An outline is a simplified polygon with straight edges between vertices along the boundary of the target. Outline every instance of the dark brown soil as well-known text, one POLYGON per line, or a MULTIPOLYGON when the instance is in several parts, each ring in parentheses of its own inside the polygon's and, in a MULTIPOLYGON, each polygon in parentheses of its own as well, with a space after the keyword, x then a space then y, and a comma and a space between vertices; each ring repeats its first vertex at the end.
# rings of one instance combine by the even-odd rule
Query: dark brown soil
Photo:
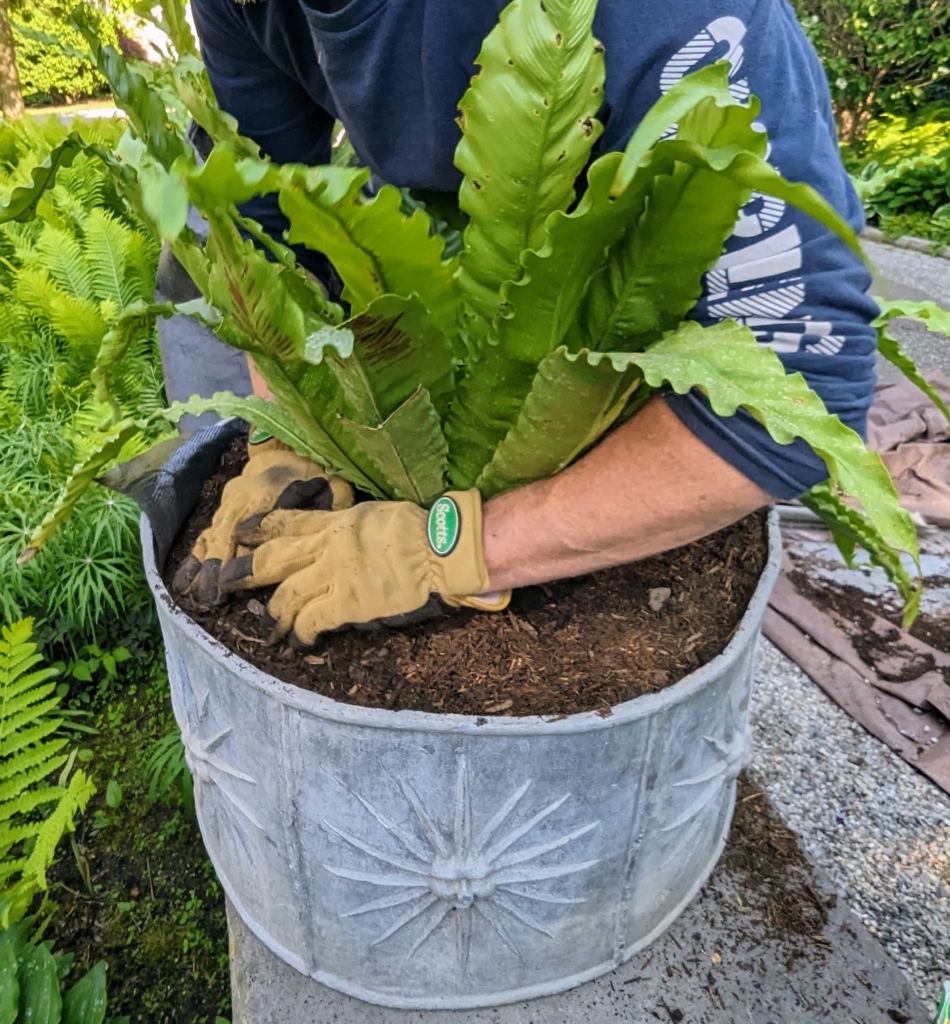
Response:
POLYGON ((728 844, 716 871, 739 875, 744 884, 742 897, 746 902, 745 912, 758 912, 768 923, 770 932, 790 947, 799 946, 803 939, 822 948, 830 948, 823 932, 828 920, 828 910, 836 905, 836 896, 822 893, 813 869, 795 833, 788 829, 765 794, 744 773, 739 776, 737 802, 728 844))
MULTIPOLYGON (((865 591, 846 584, 822 585, 803 572, 794 569, 788 576, 799 591, 820 607, 828 608, 857 627, 852 642, 860 657, 884 679, 893 682, 902 682, 916 679, 925 672, 936 670, 950 683, 950 667, 936 665, 932 654, 912 650, 901 642, 901 617, 893 609, 873 600, 865 591), (874 614, 890 622, 893 628, 887 631, 875 628, 874 614), (888 666, 900 665, 900 672, 888 671, 888 666)), ((941 652, 950 653, 950 623, 946 618, 920 614, 908 631, 910 635, 941 652)))
POLYGON ((950 622, 947 618, 942 616, 938 617, 921 614, 912 626, 909 632, 915 637, 944 653, 950 653, 950 622))
MULTIPOLYGON (((285 646, 269 647, 262 640, 255 611, 272 591, 245 593, 212 610, 200 608, 190 597, 176 595, 183 610, 230 650, 278 678, 343 702, 361 706, 476 715, 564 715, 594 709, 607 714, 612 706, 671 685, 721 652, 737 629, 766 560, 765 513, 759 513, 696 543, 631 565, 516 591, 509 611, 498 616, 462 611, 401 630, 345 631, 325 637, 315 652, 305 657, 285 646), (650 608, 650 591, 668 587, 672 594, 659 611, 650 608)), ((216 510, 224 484, 242 469, 246 456, 240 441, 222 458, 221 469, 205 486, 198 507, 180 533, 165 570, 166 584, 216 510)))

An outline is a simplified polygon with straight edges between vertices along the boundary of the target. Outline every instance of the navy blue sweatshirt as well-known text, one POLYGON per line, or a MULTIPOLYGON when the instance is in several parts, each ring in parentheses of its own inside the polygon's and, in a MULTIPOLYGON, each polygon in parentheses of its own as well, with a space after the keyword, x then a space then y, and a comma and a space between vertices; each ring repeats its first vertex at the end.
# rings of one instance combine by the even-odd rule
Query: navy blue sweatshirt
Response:
MULTIPOLYGON (((459 135, 456 105, 477 70, 473 61, 505 2, 499 0, 282 0, 193 0, 192 6, 208 71, 219 102, 275 162, 328 163, 334 118, 340 118, 360 160, 380 181, 421 190, 457 190, 461 177, 452 162, 459 135)), ((593 30, 606 47, 605 130, 596 152, 622 149, 648 108, 685 74, 723 57, 732 64, 730 87, 737 98, 758 94, 771 145, 769 159, 789 180, 809 182, 859 230, 863 225, 862 209, 839 159, 828 89, 820 62, 785 0, 600 0, 593 30)), ((790 372, 800 370, 831 412, 864 435, 874 382, 875 335, 869 324, 877 310, 865 294, 871 278, 857 257, 827 230, 784 202, 756 195, 744 210, 717 266, 704 276, 704 294, 690 316, 704 324, 731 317, 750 326, 761 343, 774 349, 790 372)), ((666 396, 672 409, 693 434, 776 498, 794 497, 828 476, 823 463, 802 441, 778 446, 748 414, 717 418, 702 395, 666 396)), ((245 211, 278 236, 287 227, 272 197, 252 203, 245 211)))

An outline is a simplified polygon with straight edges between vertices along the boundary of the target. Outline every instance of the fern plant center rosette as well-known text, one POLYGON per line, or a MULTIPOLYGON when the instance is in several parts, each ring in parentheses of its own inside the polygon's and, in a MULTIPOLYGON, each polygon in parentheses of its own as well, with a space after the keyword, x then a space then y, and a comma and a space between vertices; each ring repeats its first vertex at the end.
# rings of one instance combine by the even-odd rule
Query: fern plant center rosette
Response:
MULTIPOLYGON (((748 328, 728 320, 707 327, 686 319, 753 191, 796 205, 857 250, 854 232, 812 188, 787 182, 765 160, 767 138, 757 125, 758 101, 733 98, 724 64, 711 65, 677 83, 643 119, 624 150, 591 159, 603 96, 604 49, 592 35, 595 0, 511 4, 483 45, 479 72, 461 102, 459 237, 447 239, 421 204, 390 185, 367 197, 368 170, 345 166, 276 166, 216 105, 180 3, 166 0, 161 11, 178 56, 163 82, 216 143, 203 164, 168 122, 165 97, 73 15, 130 124, 115 152, 71 134, 0 211, 2 219, 28 219, 58 170, 81 152, 102 161, 131 210, 165 240, 203 296, 192 303, 129 304, 105 333, 91 377, 98 399, 113 412, 100 445, 76 470, 59 504, 32 537, 24 557, 34 557, 95 478, 152 430, 207 411, 244 418, 372 497, 436 507, 435 544, 449 543, 448 514, 439 527, 438 503, 447 490, 477 487, 486 498, 562 471, 666 385, 681 395, 698 387, 721 417, 745 408, 782 444, 802 437, 826 462, 830 478, 803 499, 827 521, 848 560, 859 545, 896 582, 912 619, 918 600, 916 533, 881 462, 748 328), (274 398, 198 397, 140 418, 127 418, 115 395, 125 357, 142 328, 180 312, 196 317, 228 344, 250 354, 274 398), (344 282, 343 305, 328 300, 284 242, 324 252, 344 282), (281 241, 239 212, 246 201, 275 194, 291 226, 281 241), (206 218, 210 234, 203 244, 185 223, 190 203, 206 218)), ((609 716, 487 718, 357 708, 289 686, 228 653, 178 609, 156 574, 171 541, 216 456, 224 428, 162 471, 164 511, 144 531, 146 564, 167 646, 173 701, 194 773, 201 828, 222 883, 246 923, 280 956, 321 982, 387 1006, 478 1007, 558 991, 608 971, 663 930, 696 892, 721 851, 734 800, 734 779, 747 755, 748 695, 755 635, 778 563, 777 531, 771 525, 769 565, 737 633, 723 654, 665 691, 615 706, 609 716)), ((140 488, 139 465, 110 471, 126 490, 140 488)), ((881 352, 926 387, 895 344, 881 352)), ((155 476, 158 455, 144 459, 145 476, 155 476)))

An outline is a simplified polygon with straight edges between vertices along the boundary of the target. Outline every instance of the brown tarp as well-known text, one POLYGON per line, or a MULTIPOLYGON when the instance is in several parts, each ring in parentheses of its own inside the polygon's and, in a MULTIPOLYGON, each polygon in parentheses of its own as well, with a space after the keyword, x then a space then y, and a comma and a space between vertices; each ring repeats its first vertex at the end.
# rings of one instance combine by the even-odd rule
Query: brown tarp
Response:
POLYGON ((776 585, 763 624, 763 632, 784 653, 798 664, 841 708, 904 759, 950 793, 950 687, 945 680, 944 669, 950 676, 950 656, 897 628, 868 609, 873 618, 871 629, 887 642, 888 654, 869 665, 855 647, 865 629, 844 615, 817 604, 801 593, 785 570, 776 585))
MULTIPOLYGON (((792 561, 788 555, 762 625, 765 635, 804 670, 837 704, 900 756, 950 793, 950 654, 922 642, 881 616, 873 600, 868 598, 858 615, 844 610, 848 602, 836 600, 836 588, 804 553, 799 541, 791 540, 792 561)), ((903 505, 937 526, 950 527, 950 425, 928 397, 906 379, 878 386, 869 416, 868 446, 880 452, 896 483, 903 505)), ((937 370, 924 375, 950 406, 950 380, 937 370)), ((851 587, 851 599, 861 588, 851 587)))
MULTIPOLYGON (((880 453, 896 484, 904 506, 909 510, 919 512, 930 522, 945 527, 950 524, 950 426, 941 412, 922 391, 904 378, 896 383, 878 385, 868 420, 868 446, 880 453)), ((946 404, 950 405, 950 380, 939 371, 929 371, 924 376, 935 388, 946 404)))

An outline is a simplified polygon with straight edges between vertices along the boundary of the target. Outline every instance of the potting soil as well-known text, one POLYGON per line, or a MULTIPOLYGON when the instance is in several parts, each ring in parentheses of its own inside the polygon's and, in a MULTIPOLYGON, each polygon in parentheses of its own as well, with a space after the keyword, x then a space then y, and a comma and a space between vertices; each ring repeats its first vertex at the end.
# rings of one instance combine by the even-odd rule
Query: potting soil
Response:
MULTIPOLYGON (((173 594, 183 610, 229 650, 275 677, 339 701, 367 707, 476 715, 566 715, 592 709, 608 715, 612 706, 671 685, 721 652, 735 633, 767 559, 766 514, 757 513, 703 540, 640 562, 579 577, 515 591, 509 610, 497 615, 462 610, 404 629, 347 630, 323 637, 313 651, 304 655, 285 645, 267 646, 260 625, 260 612, 274 588, 236 594, 214 609, 203 608, 187 595, 173 594)), ((240 473, 247 458, 243 438, 223 455, 218 473, 207 481, 197 507, 180 532, 165 568, 166 586, 217 509, 225 482, 240 473)))

